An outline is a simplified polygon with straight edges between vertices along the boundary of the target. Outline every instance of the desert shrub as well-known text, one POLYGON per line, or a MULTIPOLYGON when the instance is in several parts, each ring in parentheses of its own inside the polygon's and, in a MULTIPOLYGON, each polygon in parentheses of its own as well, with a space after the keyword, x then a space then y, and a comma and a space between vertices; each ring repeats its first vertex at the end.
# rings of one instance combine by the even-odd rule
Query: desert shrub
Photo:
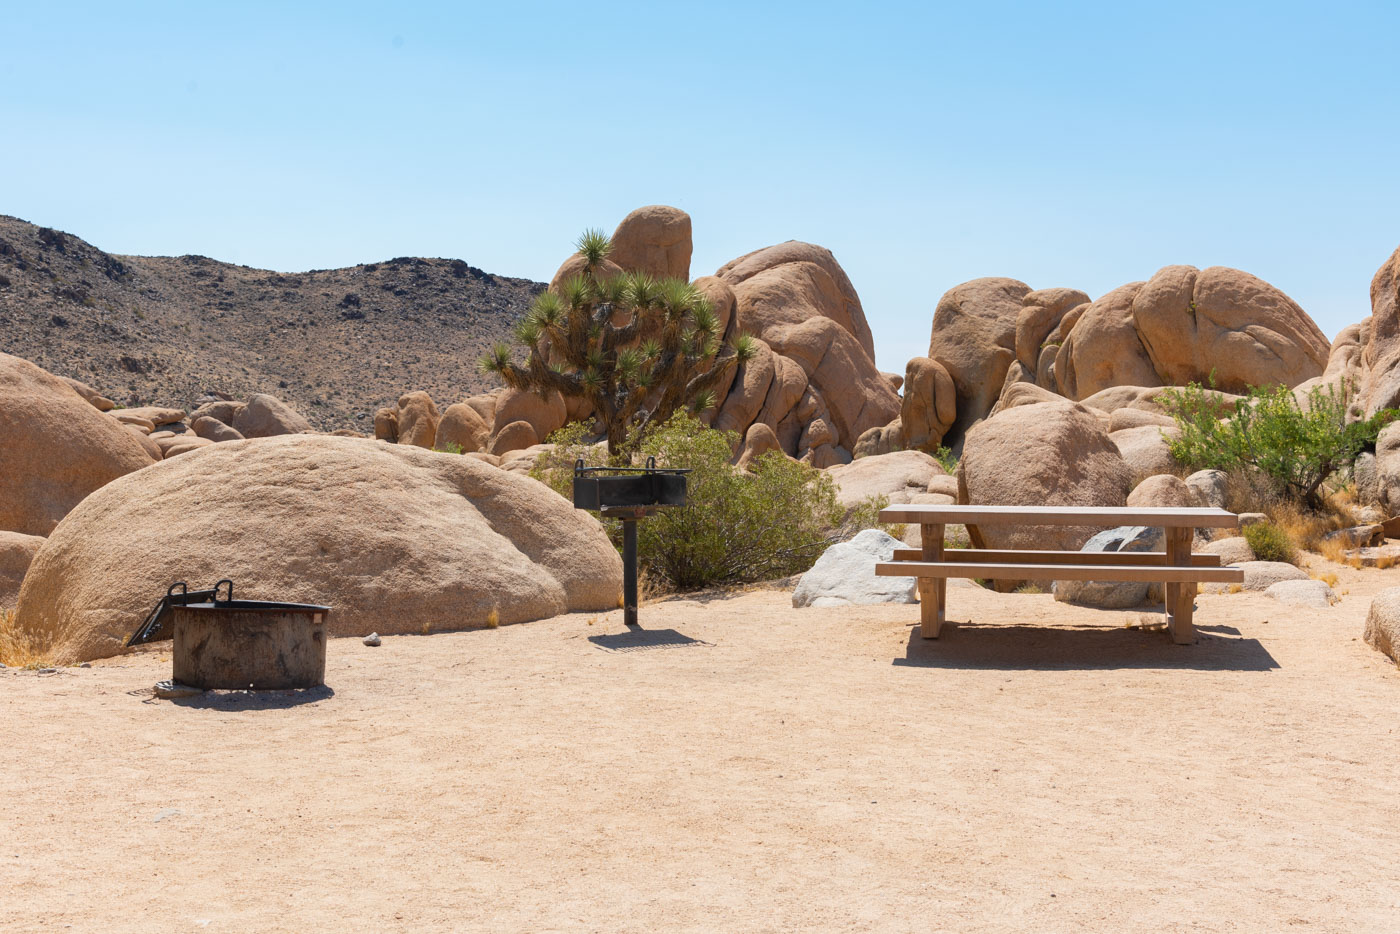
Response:
POLYGON ((1230 412, 1222 415, 1215 400, 1200 384, 1192 383, 1185 387, 1167 389, 1158 401, 1175 420, 1181 436, 1167 440, 1174 458, 1191 467, 1233 471, 1243 468, 1256 470, 1280 496, 1314 509, 1322 507, 1322 485, 1338 471, 1346 469, 1361 451, 1374 444, 1380 430, 1400 413, 1388 408, 1367 419, 1347 423, 1347 386, 1315 387, 1308 392, 1307 404, 1301 405, 1288 387, 1254 388, 1230 412))
POLYGON ((1271 522, 1260 522, 1244 527, 1242 533, 1258 560, 1294 563, 1297 556, 1293 542, 1287 533, 1277 525, 1271 522))
POLYGON ((949 447, 940 445, 932 455, 949 475, 955 475, 958 467, 958 459, 949 447))
MULTIPOLYGON (((834 482, 823 472, 773 451, 761 456, 746 473, 730 465, 738 435, 709 428, 684 412, 679 412, 641 438, 636 459, 656 458, 657 466, 688 469, 688 507, 662 510, 638 524, 638 548, 641 570, 658 590, 680 591, 774 579, 807 570, 827 546, 877 522, 876 514, 884 504, 873 498, 848 512, 838 501, 834 482)), ((591 444, 587 426, 574 424, 550 436, 555 448, 539 457, 531 474, 568 498, 574 462, 581 458, 587 466, 604 466, 610 461, 602 445, 591 444)), ((610 536, 620 546, 621 522, 605 520, 610 536)))
POLYGON ((49 664, 48 654, 33 634, 20 630, 16 624, 14 611, 0 608, 0 664, 18 668, 38 668, 49 664))

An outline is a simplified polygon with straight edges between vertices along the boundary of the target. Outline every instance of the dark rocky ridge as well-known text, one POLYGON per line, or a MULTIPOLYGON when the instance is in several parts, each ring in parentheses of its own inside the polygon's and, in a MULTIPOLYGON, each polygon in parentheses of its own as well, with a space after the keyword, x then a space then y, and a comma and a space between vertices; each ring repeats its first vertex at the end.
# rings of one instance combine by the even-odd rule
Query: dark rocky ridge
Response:
POLYGON ((29 360, 52 372, 80 379, 124 405, 158 404, 186 408, 207 391, 221 391, 238 398, 265 391, 287 400, 321 429, 348 427, 371 431, 373 412, 408 390, 425 389, 442 407, 495 384, 476 370, 476 359, 495 342, 503 339, 545 284, 486 273, 460 260, 405 258, 339 269, 284 274, 230 264, 200 256, 146 257, 109 254, 74 236, 0 214, 0 350, 29 360))

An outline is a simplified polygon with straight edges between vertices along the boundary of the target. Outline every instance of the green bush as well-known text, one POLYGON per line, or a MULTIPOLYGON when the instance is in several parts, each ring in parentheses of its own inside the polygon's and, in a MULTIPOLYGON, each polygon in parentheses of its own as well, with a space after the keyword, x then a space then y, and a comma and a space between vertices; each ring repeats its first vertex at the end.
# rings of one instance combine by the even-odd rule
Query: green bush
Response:
POLYGON ((1321 491, 1324 483, 1337 471, 1347 469, 1358 453, 1374 445, 1379 431, 1400 413, 1390 408, 1367 419, 1347 422, 1347 387, 1313 387, 1302 406, 1288 387, 1252 388, 1228 413, 1221 413, 1218 401, 1196 382, 1185 387, 1168 389, 1158 398, 1161 405, 1175 420, 1181 436, 1168 441, 1173 456, 1188 467, 1232 470, 1251 467, 1267 478, 1280 495, 1315 509, 1322 506, 1321 491))
POLYGON ((959 459, 955 456, 950 448, 941 444, 932 455, 937 461, 947 474, 955 476, 958 467, 959 459))
MULTIPOLYGON (((641 439, 637 457, 642 461, 654 455, 659 466, 688 469, 688 507, 661 510, 638 524, 639 563, 654 584, 668 590, 685 590, 769 580, 805 571, 829 545, 875 523, 881 503, 871 499, 847 513, 837 499, 835 485, 827 474, 773 451, 759 458, 748 473, 730 465, 738 435, 709 428, 681 411, 641 439)), ((601 445, 589 445, 586 425, 570 425, 550 437, 557 448, 540 456, 531 474, 569 498, 574 462, 581 458, 587 466, 604 466, 609 460, 601 445)), ((604 521, 616 544, 621 544, 620 521, 604 521)))
POLYGON ((1244 527, 1242 533, 1258 560, 1294 563, 1296 559, 1296 553, 1293 542, 1283 529, 1271 522, 1259 522, 1244 527))

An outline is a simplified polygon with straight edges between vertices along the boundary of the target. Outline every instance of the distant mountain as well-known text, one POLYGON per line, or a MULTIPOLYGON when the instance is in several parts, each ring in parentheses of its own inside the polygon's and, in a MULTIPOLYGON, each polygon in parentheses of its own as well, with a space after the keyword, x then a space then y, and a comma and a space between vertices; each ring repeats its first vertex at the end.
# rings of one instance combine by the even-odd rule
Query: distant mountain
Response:
POLYGON ((508 331, 546 284, 489 274, 456 259, 403 258, 339 269, 279 273, 220 262, 203 256, 146 257, 109 254, 74 236, 0 214, 0 351, 23 357, 55 373, 80 379, 124 405, 157 404, 188 408, 201 395, 216 390, 238 398, 264 391, 289 401, 321 429, 351 427, 370 432, 374 410, 409 390, 426 389, 441 407, 494 385, 475 368, 478 357, 508 331))

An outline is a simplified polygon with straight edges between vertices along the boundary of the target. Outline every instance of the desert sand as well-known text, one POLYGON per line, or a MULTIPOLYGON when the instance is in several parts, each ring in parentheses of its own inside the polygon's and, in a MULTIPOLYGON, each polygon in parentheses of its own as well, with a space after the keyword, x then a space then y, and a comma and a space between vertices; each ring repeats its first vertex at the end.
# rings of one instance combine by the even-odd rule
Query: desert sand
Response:
POLYGON ((7 931, 1104 931, 1396 931, 1400 922, 1400 672, 1359 639, 1371 592, 1400 583, 1400 571, 1343 572, 1341 604, 1329 610, 1291 610, 1259 594, 1200 595, 1198 644, 1176 647, 1163 632, 1123 628, 1139 614, 1062 606, 1047 595, 1000 595, 968 586, 951 587, 949 618, 963 622, 935 643, 918 639, 914 606, 793 610, 784 591, 669 600, 642 607, 643 634, 625 634, 619 614, 573 615, 492 630, 330 642, 326 689, 302 694, 213 694, 183 702, 155 701, 148 689, 170 673, 168 648, 49 673, 0 670, 0 927, 7 931))

